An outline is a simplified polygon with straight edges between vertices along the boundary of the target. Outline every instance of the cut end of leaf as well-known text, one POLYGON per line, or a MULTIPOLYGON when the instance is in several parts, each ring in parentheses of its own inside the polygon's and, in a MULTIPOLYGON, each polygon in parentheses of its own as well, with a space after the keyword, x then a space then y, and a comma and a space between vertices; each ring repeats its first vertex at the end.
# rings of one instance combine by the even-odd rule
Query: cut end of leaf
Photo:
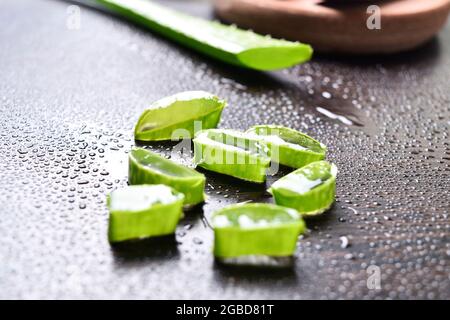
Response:
POLYGON ((316 161, 283 177, 274 183, 268 191, 273 195, 276 204, 295 209, 300 212, 303 216, 311 216, 321 214, 330 208, 334 202, 336 185, 337 167, 333 164, 326 161, 316 161))
POLYGON ((206 180, 204 175, 190 168, 174 162, 148 150, 140 148, 137 148, 132 150, 129 156, 129 185, 150 184, 165 184, 186 195, 184 201, 185 205, 195 205, 204 201, 204 189, 206 180))
POLYGON ((291 256, 295 250, 297 238, 305 229, 305 224, 300 214, 295 210, 271 204, 238 204, 226 207, 214 213, 212 217, 212 223, 215 235, 214 246, 214 253, 216 257, 224 258, 252 256, 283 257, 291 256))
POLYGON ((135 127, 134 135, 136 140, 141 141, 155 141, 189 139, 192 138, 196 131, 203 129, 215 128, 220 120, 220 117, 223 109, 226 105, 225 101, 210 93, 202 91, 190 91, 176 94, 162 99, 155 102, 146 110, 141 115, 135 127))
POLYGON ((313 52, 313 50, 311 46, 304 44, 298 44, 290 46, 266 47, 258 48, 254 48, 241 52, 238 56, 239 61, 244 65, 250 68, 263 71, 268 71, 281 69, 291 67, 301 63, 303 63, 311 59, 313 52))

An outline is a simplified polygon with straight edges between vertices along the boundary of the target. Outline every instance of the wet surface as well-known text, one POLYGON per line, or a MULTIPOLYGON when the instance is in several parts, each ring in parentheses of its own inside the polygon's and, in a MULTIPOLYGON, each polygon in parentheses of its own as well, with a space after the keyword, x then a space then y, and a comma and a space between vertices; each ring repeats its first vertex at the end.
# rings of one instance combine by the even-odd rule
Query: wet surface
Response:
MULTIPOLYGON (((310 63, 281 72, 263 73, 241 70, 205 58, 122 21, 81 7, 81 30, 71 30, 66 27, 68 3, 57 1, 5 0, 0 5, 0 175, 2 182, 0 203, 0 298, 274 298, 289 299, 314 298, 450 298, 450 195, 450 91, 450 30, 448 26, 438 39, 415 52, 388 57, 352 58, 317 56, 310 63), (309 233, 299 241, 294 268, 274 271, 227 268, 214 262, 211 252, 212 234, 206 223, 210 214, 224 205, 244 201, 272 201, 264 186, 257 186, 206 172, 208 203, 187 212, 174 237, 156 241, 145 241, 111 247, 107 240, 108 213, 105 207, 105 194, 127 183, 127 152, 133 145, 133 127, 143 109, 156 99, 181 91, 197 89, 211 91, 228 100, 229 105, 224 111, 220 126, 243 130, 254 124, 281 124, 304 131, 329 146, 329 159, 338 165, 337 201, 332 210, 319 218, 307 221, 309 233), (372 264, 380 268, 381 289, 368 289, 367 281, 372 264)), ((210 15, 205 2, 185 3, 182 7, 197 14, 210 15)), ((147 147, 168 155, 173 144, 153 144, 147 147)), ((288 170, 283 168, 278 176, 269 179, 268 185, 288 170)), ((188 160, 172 155, 179 162, 188 160)), ((172 6, 178 1, 165 1, 172 6)))

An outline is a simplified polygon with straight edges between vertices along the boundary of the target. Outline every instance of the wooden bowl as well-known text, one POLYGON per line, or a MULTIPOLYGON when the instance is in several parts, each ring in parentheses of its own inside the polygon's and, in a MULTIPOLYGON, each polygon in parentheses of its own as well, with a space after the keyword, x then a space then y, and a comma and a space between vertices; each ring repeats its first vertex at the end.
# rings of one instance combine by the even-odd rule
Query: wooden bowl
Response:
POLYGON ((442 29, 447 19, 450 9, 450 0, 408 0, 386 1, 331 1, 309 0, 213 0, 216 13, 220 18, 230 23, 234 23, 241 27, 251 29, 262 34, 270 34, 276 37, 299 41, 311 44, 316 51, 361 54, 393 53, 412 49, 428 41, 442 29), (380 8, 380 29, 369 29, 366 22, 371 14, 367 12, 368 6, 374 4, 380 8))

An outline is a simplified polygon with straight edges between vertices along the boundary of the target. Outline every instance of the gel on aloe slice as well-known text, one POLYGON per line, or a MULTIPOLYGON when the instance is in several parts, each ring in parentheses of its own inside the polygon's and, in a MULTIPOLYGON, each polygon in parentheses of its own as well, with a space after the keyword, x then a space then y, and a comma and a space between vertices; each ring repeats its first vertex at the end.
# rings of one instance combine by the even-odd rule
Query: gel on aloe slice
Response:
POLYGON ((206 179, 204 175, 192 169, 164 158, 157 154, 148 150, 140 148, 134 148, 129 155, 129 185, 148 184, 165 184, 184 194, 184 204, 191 206, 203 202, 205 198, 204 191, 206 179))
POLYGON ((128 186, 124 188, 115 190, 109 195, 108 202, 108 206, 110 211, 109 226, 109 241, 112 242, 166 235, 174 233, 178 222, 182 214, 182 208, 184 197, 182 194, 165 185, 140 185, 138 186, 128 186))
POLYGON ((272 70, 290 67, 309 60, 313 51, 309 45, 296 42, 274 39, 268 36, 264 36, 219 23, 195 17, 175 11, 145 0, 96 0, 113 11, 170 39, 190 48, 217 59, 238 66, 260 70, 272 70))
POLYGON ((300 168, 312 162, 322 160, 325 158, 327 149, 324 145, 310 137, 298 131, 281 126, 271 125, 258 125, 250 128, 246 133, 258 135, 269 147, 271 151, 271 157, 272 161, 277 162, 283 165, 295 168, 300 168))
POLYGON ((336 166, 326 161, 318 161, 303 167, 283 177, 275 182, 268 191, 273 195, 276 204, 295 209, 300 212, 303 216, 314 216, 322 213, 331 207, 334 201, 335 197, 336 180, 337 170, 336 166))
POLYGON ((217 258, 222 259, 252 257, 287 257, 292 256, 295 250, 298 236, 305 231, 305 224, 299 213, 295 210, 271 204, 254 203, 256 204, 240 204, 228 206, 214 213, 212 217, 212 224, 214 231, 214 254, 217 258))
POLYGON ((228 175, 244 180, 252 182, 261 183, 265 181, 266 177, 266 172, 270 164, 270 158, 268 154, 269 151, 266 145, 259 140, 238 131, 225 129, 211 129, 198 132, 194 141, 194 164, 208 170, 228 175))
POLYGON ((190 91, 176 94, 162 99, 154 103, 146 110, 141 115, 135 128, 135 139, 141 141, 157 141, 184 138, 192 138, 196 130, 214 128, 216 127, 220 119, 222 111, 227 103, 214 95, 203 91, 190 91), (176 130, 178 130, 179 136, 176 130))

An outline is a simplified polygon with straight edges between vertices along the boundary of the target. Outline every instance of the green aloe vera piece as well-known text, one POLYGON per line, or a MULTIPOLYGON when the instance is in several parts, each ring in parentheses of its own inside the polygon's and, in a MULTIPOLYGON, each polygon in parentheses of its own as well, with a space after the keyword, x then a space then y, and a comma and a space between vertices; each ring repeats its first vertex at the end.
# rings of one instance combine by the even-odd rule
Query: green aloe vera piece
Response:
POLYGON ((96 0, 113 11, 170 39, 190 48, 217 59, 238 66, 259 70, 272 70, 286 68, 307 61, 311 58, 313 50, 309 45, 283 40, 274 39, 270 37, 256 34, 252 32, 239 29, 234 26, 229 26, 219 23, 195 17, 172 10, 148 1, 140 0, 96 0))
POLYGON ((204 191, 206 179, 204 175, 192 169, 164 158, 157 154, 148 150, 140 148, 134 148, 129 155, 129 185, 150 184, 165 184, 184 194, 185 197, 184 202, 185 205, 195 205, 204 201, 205 197, 204 191))
POLYGON ((174 139, 178 139, 180 136, 172 136, 177 130, 184 130, 179 134, 184 138, 192 138, 196 130, 214 128, 216 127, 220 119, 222 111, 227 103, 214 95, 203 91, 190 91, 176 94, 162 99, 154 103, 141 115, 135 128, 135 139, 141 141, 157 141, 174 139))
POLYGON ((244 133, 238 131, 225 129, 211 129, 198 132, 194 141, 194 164, 208 170, 228 175, 244 180, 252 182, 261 183, 265 181, 266 177, 266 172, 270 164, 270 158, 268 154, 269 151, 266 145, 259 140, 248 136, 244 133))
POLYGON ((271 187, 269 191, 273 196, 276 204, 295 209, 300 212, 303 216, 311 216, 321 214, 332 206, 335 198, 336 179, 337 169, 335 165, 325 161, 317 161, 298 169, 276 181, 271 187))
POLYGON ((258 125, 250 128, 246 133, 258 135, 269 147, 271 151, 271 157, 272 161, 277 162, 283 165, 295 168, 300 168, 312 162, 323 160, 325 157, 327 149, 323 144, 300 132, 286 127, 273 125, 258 125))
POLYGON ((214 213, 212 217, 212 224, 215 236, 214 243, 214 255, 219 258, 229 258, 245 256, 262 256, 285 257, 293 255, 296 247, 296 242, 299 235, 305 231, 305 224, 299 213, 295 210, 271 204, 256 204, 240 204, 228 206, 214 213))
POLYGON ((182 215, 182 210, 184 195, 165 185, 141 185, 139 186, 128 186, 124 188, 113 191, 108 198, 108 206, 110 211, 109 228, 109 241, 112 242, 166 235, 174 233, 178 222, 182 215))

